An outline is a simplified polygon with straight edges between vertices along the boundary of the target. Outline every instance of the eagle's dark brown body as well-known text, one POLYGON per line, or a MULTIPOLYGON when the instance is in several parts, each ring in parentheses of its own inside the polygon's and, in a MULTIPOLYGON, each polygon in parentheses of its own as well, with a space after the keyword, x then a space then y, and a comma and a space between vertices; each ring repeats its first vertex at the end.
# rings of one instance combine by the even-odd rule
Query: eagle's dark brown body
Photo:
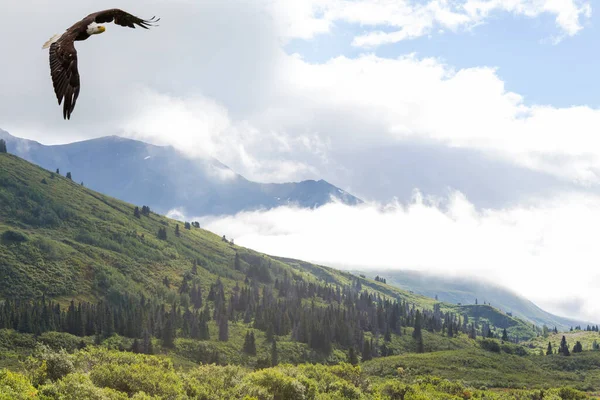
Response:
POLYGON ((73 42, 87 40, 93 33, 100 33, 104 31, 97 24, 113 22, 118 25, 125 27, 135 28, 136 25, 146 29, 160 19, 143 20, 119 9, 111 9, 92 13, 69 28, 55 41, 49 45, 49 56, 51 75, 54 89, 59 105, 64 101, 63 114, 64 119, 69 119, 74 109, 80 90, 80 77, 77 62, 77 52, 73 42))

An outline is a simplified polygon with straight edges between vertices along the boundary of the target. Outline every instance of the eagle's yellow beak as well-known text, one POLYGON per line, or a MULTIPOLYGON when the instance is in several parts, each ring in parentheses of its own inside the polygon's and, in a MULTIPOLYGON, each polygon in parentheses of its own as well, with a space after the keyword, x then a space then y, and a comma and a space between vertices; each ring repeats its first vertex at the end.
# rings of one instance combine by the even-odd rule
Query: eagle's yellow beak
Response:
POLYGON ((106 30, 104 26, 98 26, 99 33, 102 33, 106 31, 104 30, 106 30))

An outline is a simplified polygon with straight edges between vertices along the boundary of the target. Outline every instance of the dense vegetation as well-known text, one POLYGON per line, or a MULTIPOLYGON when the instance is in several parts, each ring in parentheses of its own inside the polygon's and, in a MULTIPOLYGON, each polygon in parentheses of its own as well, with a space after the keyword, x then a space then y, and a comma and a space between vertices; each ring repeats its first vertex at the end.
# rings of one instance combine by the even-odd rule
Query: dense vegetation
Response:
MULTIPOLYGON (((88 390, 90 398, 120 398, 135 395, 139 398, 244 398, 474 398, 507 395, 472 389, 479 386, 544 388, 571 383, 580 390, 598 390, 600 353, 586 344, 563 344, 570 355, 540 352, 539 336, 545 341, 552 333, 506 314, 487 304, 455 306, 394 288, 381 277, 375 280, 300 261, 267 256, 235 245, 233 241, 200 228, 197 222, 182 223, 159 216, 144 205, 133 206, 90 190, 57 172, 46 171, 4 152, 0 156, 0 352, 0 366, 25 373, 0 372, 0 398, 16 398, 27 392, 31 398, 67 398, 88 390), (433 374, 454 380, 463 379, 469 387, 425 376, 433 374), (227 387, 213 379, 235 382, 227 387), (525 376, 517 375, 524 368, 531 372, 525 376), (157 380, 147 391, 148 380, 157 380), (309 362, 329 365, 305 365, 309 362), (490 370, 479 374, 475 369, 490 370)), ((579 398, 575 391, 547 391, 543 398, 579 398)), ((542 398, 540 392, 520 392, 521 398, 542 398)))
POLYGON ((87 399, 232 399, 347 399, 582 399, 589 398, 588 394, 571 388, 494 390, 481 387, 477 388, 465 384, 431 376, 421 376, 406 382, 404 368, 399 368, 384 378, 375 377, 366 369, 346 363, 330 366, 320 364, 284 365, 254 370, 238 366, 201 365, 186 370, 176 367, 169 358, 114 351, 93 347, 74 352, 54 351, 47 346, 39 345, 33 355, 27 359, 21 372, 0 370, 0 399, 59 399, 64 400, 87 399))

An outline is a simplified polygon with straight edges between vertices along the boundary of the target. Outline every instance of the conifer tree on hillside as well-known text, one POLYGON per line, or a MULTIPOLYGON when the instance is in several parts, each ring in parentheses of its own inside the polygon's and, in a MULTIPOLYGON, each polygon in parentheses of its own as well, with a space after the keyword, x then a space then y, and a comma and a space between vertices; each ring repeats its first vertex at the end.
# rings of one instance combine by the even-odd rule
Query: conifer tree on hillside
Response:
POLYGON ((546 353, 546 355, 550 355, 553 354, 553 349, 550 341, 548 344, 548 345, 546 353))
POLYGON ((179 224, 176 224, 175 229, 175 234, 178 238, 180 235, 179 224))
POLYGON ((0 139, 0 153, 7 153, 7 148, 6 141, 4 139, 0 139))
POLYGON ((363 345, 362 358, 362 362, 367 361, 372 359, 372 352, 369 341, 367 340, 365 340, 363 345))
POLYGON ((255 337, 253 332, 247 331, 245 338, 244 344, 242 350, 246 353, 250 355, 256 355, 256 352, 255 337))
POLYGON ((141 217, 139 208, 136 206, 134 210, 134 215, 136 218, 140 218, 141 217))
POLYGON ((502 335, 502 339, 503 341, 507 341, 509 340, 506 328, 504 328, 503 331, 502 335))
POLYGON ((162 227, 160 227, 158 233, 158 238, 162 240, 167 240, 167 235, 166 228, 162 227))
POLYGON ((567 338, 563 335, 558 352, 558 353, 563 355, 566 356, 570 356, 570 353, 566 339, 567 338))
POLYGON ((581 353, 583 351, 583 347, 580 341, 577 341, 573 348, 573 353, 581 353))
POLYGON ((222 341, 228 341, 229 337, 228 326, 228 321, 227 316, 223 313, 220 318, 219 321, 219 340, 222 341))
POLYGON ((358 363, 358 358, 355 351, 354 347, 350 347, 348 355, 348 362, 353 365, 357 365, 358 363))
POLYGON ((277 341, 275 340, 272 341, 271 352, 271 366, 275 366, 278 365, 278 356, 277 341))
POLYGON ((67 179, 72 180, 72 177, 71 172, 67 172, 66 177, 67 179))

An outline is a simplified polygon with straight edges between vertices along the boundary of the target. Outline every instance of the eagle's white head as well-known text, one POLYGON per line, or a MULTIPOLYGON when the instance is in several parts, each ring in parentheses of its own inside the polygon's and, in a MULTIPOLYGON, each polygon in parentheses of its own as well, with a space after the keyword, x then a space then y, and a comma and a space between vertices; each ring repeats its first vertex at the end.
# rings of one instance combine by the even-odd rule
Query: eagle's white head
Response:
POLYGON ((94 22, 90 24, 89 24, 87 28, 86 33, 91 36, 91 35, 98 34, 105 32, 105 27, 94 22))

